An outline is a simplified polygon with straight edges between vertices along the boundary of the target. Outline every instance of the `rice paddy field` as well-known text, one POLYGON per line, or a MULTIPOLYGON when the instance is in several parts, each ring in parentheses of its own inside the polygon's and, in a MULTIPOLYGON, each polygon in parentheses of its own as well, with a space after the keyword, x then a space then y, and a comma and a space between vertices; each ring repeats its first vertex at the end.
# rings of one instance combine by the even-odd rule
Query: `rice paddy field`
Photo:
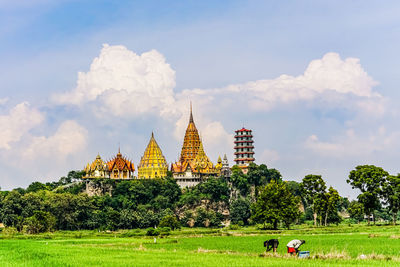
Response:
POLYGON ((2 232, 0 236, 0 258, 1 266, 216 266, 220 267, 225 266, 400 266, 400 227, 386 226, 356 226, 352 225, 321 228, 304 228, 295 230, 269 231, 257 230, 253 228, 245 228, 237 230, 219 229, 184 229, 172 232, 169 236, 156 238, 156 244, 153 237, 147 237, 144 230, 136 230, 112 232, 84 231, 45 233, 38 235, 30 235, 2 232), (310 251, 310 257, 306 259, 288 256, 286 252, 286 243, 292 239, 305 239, 307 243, 300 248, 304 251, 310 251), (278 238, 280 242, 277 254, 265 253, 263 241, 271 238, 278 238))

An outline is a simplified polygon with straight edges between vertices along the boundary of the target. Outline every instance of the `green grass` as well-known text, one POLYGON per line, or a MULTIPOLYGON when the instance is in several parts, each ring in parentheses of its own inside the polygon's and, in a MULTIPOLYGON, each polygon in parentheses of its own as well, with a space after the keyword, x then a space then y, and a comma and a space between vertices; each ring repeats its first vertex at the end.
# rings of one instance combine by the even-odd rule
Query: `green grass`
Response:
POLYGON ((158 238, 155 245, 153 238, 145 237, 142 230, 123 231, 112 233, 89 231, 71 232, 67 231, 37 235, 0 235, 0 258, 1 266, 219 266, 368 266, 400 266, 400 257, 398 256, 400 249, 400 227, 382 226, 351 226, 320 228, 305 228, 287 231, 263 231, 252 228, 246 228, 234 231, 214 229, 184 229, 180 231, 174 231, 170 237, 158 238), (294 238, 307 240, 301 249, 310 251, 313 259, 288 258, 286 254, 286 243, 294 238), (279 238, 280 244, 277 255, 273 257, 269 254, 264 253, 263 241, 270 238, 279 238), (371 254, 377 259, 356 259, 360 254, 364 254, 371 258, 371 254))

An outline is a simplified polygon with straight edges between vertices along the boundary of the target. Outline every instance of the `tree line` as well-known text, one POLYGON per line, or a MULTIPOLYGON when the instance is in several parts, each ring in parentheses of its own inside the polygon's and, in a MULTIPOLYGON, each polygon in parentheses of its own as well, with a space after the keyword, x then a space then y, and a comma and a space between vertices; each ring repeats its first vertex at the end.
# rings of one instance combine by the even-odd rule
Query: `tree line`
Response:
POLYGON ((357 201, 350 201, 340 196, 337 190, 332 187, 327 188, 326 184, 320 175, 306 175, 300 183, 293 181, 283 181, 282 176, 278 170, 270 168, 263 164, 257 165, 253 163, 249 165, 246 175, 238 166, 233 166, 231 177, 227 179, 223 177, 212 177, 192 188, 180 189, 170 172, 166 178, 145 180, 121 180, 99 179, 94 182, 111 188, 111 193, 97 196, 89 196, 85 193, 86 181, 81 179, 83 173, 79 171, 70 171, 66 177, 61 178, 56 182, 46 183, 34 182, 25 189, 19 188, 9 191, 0 191, 0 220, 8 227, 13 227, 20 231, 34 233, 57 230, 74 230, 89 229, 110 230, 154 227, 161 226, 175 229, 181 226, 190 227, 219 227, 228 221, 234 225, 259 225, 262 229, 284 227, 288 228, 292 225, 312 221, 315 226, 341 222, 340 213, 348 212, 353 220, 362 221, 364 214, 370 215, 375 213, 384 214, 381 208, 391 212, 395 222, 399 208, 400 180, 399 176, 392 176, 379 167, 371 166, 357 166, 350 174, 347 182, 361 191, 357 201))

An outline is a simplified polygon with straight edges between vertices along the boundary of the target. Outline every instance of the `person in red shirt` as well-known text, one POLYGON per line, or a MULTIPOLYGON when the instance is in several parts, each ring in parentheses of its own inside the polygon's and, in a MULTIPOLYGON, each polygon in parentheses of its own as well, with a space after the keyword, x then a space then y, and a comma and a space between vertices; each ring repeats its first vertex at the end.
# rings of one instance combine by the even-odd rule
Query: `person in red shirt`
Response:
POLYGON ((305 240, 300 240, 294 239, 296 240, 291 240, 287 245, 287 250, 288 254, 295 255, 297 254, 300 246, 305 243, 305 240))

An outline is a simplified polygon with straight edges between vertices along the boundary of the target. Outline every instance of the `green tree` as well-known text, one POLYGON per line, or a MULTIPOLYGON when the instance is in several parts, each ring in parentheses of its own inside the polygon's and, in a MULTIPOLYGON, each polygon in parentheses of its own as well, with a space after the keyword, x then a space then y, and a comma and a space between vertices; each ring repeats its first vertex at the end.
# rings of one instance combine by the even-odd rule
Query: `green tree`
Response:
POLYGON ((234 188, 237 188, 242 196, 246 196, 249 194, 250 190, 250 183, 249 183, 247 175, 243 173, 241 168, 236 165, 235 164, 232 168, 232 174, 230 178, 231 183, 234 188))
POLYGON ((392 221, 394 225, 396 225, 396 221, 397 215, 400 209, 400 174, 396 175, 398 176, 393 176, 389 175, 386 180, 383 184, 382 193, 385 203, 386 204, 388 209, 392 214, 392 221))
POLYGON ((338 210, 341 211, 346 211, 348 208, 350 204, 350 202, 348 198, 346 197, 340 197, 340 199, 338 203, 338 210))
POLYGON ((50 231, 54 230, 54 229, 56 225, 56 219, 50 212, 42 211, 35 211, 33 216, 26 218, 24 224, 27 232, 33 234, 50 231))
POLYGON ((172 229, 173 230, 178 229, 180 228, 180 224, 176 217, 177 216, 171 215, 165 215, 161 220, 159 224, 159 227, 168 227, 172 229))
POLYGON ((241 198, 238 199, 233 201, 232 202, 230 206, 230 219, 233 224, 239 224, 241 221, 246 226, 251 215, 250 208, 250 204, 249 200, 241 198))
POLYGON ((36 192, 42 190, 48 190, 48 188, 45 184, 38 182, 34 182, 30 184, 26 190, 27 193, 32 192, 36 192))
POLYGON ((325 205, 325 196, 326 186, 325 182, 320 175, 314 175, 310 174, 310 175, 305 176, 300 184, 300 188, 303 195, 307 203, 307 205, 312 207, 314 220, 314 226, 318 225, 317 224, 317 214, 323 210, 323 205, 325 205))
MULTIPOLYGON (((353 189, 356 188, 362 192, 358 196, 358 201, 364 205, 364 210, 368 218, 368 224, 370 224, 370 216, 373 215, 375 209, 378 209, 380 206, 380 201, 379 197, 383 194, 382 187, 386 180, 389 174, 384 170, 380 167, 377 167, 373 165, 360 165, 350 172, 349 177, 346 181, 351 185, 353 189)), ((374 222, 375 224, 375 216, 373 216, 374 222)))
POLYGON ((274 169, 270 169, 264 164, 257 165, 254 163, 250 163, 248 167, 248 171, 247 175, 249 183, 257 187, 260 186, 264 186, 269 183, 273 180, 276 182, 278 182, 282 181, 282 176, 278 170, 274 169))
POLYGON ((299 198, 292 195, 288 188, 284 182, 279 182, 271 181, 261 192, 256 202, 254 203, 252 211, 252 219, 256 222, 266 224, 271 224, 273 227, 273 229, 277 229, 280 221, 284 222, 287 228, 289 228, 290 224, 299 218, 300 213, 299 206, 299 198))
POLYGON ((227 203, 229 200, 229 195, 230 191, 226 181, 224 178, 217 178, 211 177, 204 182, 197 185, 199 192, 203 194, 203 198, 205 198, 212 201, 213 202, 217 202, 222 201, 227 203))
POLYGON ((223 219, 223 215, 220 213, 213 210, 207 210, 201 207, 200 207, 196 209, 195 224, 196 226, 201 227, 213 227, 220 226, 221 222, 223 219))
POLYGON ((347 211, 349 214, 350 218, 351 218, 357 221, 358 223, 364 219, 364 213, 365 215, 364 209, 364 205, 355 200, 354 200, 352 201, 351 201, 347 210, 347 211))
POLYGON ((333 213, 336 214, 337 214, 337 206, 340 200, 340 196, 337 190, 332 187, 331 186, 326 194, 326 203, 325 218, 324 222, 325 226, 327 226, 328 220, 328 216, 333 213))
POLYGON ((10 227, 11 226, 17 228, 18 231, 22 230, 22 224, 23 218, 21 215, 23 210, 24 204, 22 197, 22 195, 16 190, 14 190, 7 193, 7 194, 2 201, 1 206, 0 214, 1 220, 5 225, 6 226, 10 227))

